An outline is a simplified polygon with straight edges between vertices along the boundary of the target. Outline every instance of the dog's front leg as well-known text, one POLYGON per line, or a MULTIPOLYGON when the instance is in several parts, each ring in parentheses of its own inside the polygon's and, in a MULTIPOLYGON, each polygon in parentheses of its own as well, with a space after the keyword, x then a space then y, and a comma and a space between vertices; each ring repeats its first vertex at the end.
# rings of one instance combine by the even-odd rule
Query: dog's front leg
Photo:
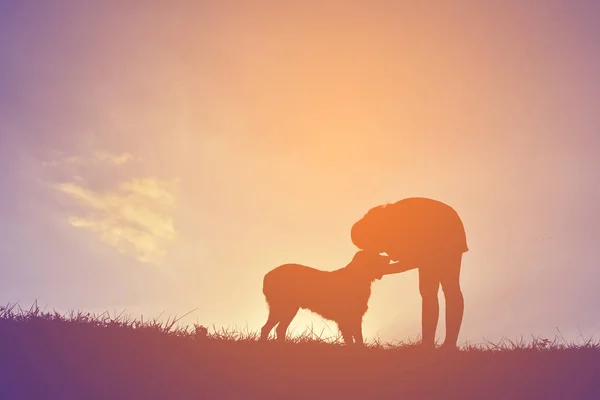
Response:
POLYGON ((352 334, 354 338, 354 343, 358 346, 363 346, 364 344, 363 336, 362 331, 362 317, 355 319, 352 323, 352 334))
POLYGON ((338 322, 338 327, 342 335, 345 344, 349 346, 353 345, 354 343, 353 339, 354 333, 353 328, 351 323, 347 322, 338 322))

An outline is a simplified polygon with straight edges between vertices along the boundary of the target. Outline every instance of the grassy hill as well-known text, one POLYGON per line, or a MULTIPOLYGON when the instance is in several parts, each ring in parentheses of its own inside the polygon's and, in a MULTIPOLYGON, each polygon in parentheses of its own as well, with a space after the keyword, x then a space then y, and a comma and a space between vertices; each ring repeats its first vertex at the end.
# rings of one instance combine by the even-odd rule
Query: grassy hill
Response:
POLYGON ((295 338, 290 343, 258 342, 255 335, 176 326, 176 319, 165 322, 133 320, 118 316, 73 313, 65 315, 40 311, 37 307, 24 311, 11 306, 0 309, 0 399, 312 399, 600 399, 600 344, 591 340, 584 344, 572 345, 559 340, 534 339, 529 342, 514 343, 507 341, 478 347, 466 346, 456 353, 424 352, 412 343, 376 343, 362 349, 344 347, 337 339, 323 340, 307 335, 295 338))

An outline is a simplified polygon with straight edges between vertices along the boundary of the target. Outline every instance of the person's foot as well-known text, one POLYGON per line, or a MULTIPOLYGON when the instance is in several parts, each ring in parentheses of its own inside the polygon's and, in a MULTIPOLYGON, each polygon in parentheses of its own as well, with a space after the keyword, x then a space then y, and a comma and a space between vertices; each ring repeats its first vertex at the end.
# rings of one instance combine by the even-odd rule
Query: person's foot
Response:
POLYGON ((440 346, 439 351, 445 353, 451 353, 456 352, 458 351, 458 347, 454 344, 449 344, 445 343, 440 346))
POLYGON ((421 342, 418 346, 419 350, 425 353, 433 353, 436 349, 435 343, 431 342, 421 342))

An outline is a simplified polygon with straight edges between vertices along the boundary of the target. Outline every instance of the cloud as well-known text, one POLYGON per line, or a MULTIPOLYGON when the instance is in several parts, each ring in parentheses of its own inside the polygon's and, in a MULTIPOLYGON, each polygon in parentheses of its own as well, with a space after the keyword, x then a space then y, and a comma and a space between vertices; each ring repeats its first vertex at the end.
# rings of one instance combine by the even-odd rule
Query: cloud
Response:
POLYGON ((176 204, 177 199, 176 192, 179 181, 166 181, 152 178, 135 179, 121 183, 115 191, 100 193, 87 189, 77 183, 72 182, 53 184, 53 188, 69 197, 80 207, 88 211, 89 215, 83 216, 70 215, 67 222, 74 227, 89 230, 98 235, 101 240, 114 248, 120 253, 129 255, 144 263, 160 264, 166 255, 166 244, 176 239, 177 233, 174 227, 171 213, 176 204))
POLYGON ((115 166, 119 166, 131 161, 135 159, 132 154, 126 152, 119 155, 116 155, 101 151, 95 151, 94 156, 96 161, 104 162, 115 166))
POLYGON ((173 192, 173 186, 178 184, 178 181, 167 182, 163 181, 159 181, 149 178, 143 178, 141 179, 135 179, 131 181, 123 183, 121 186, 122 190, 138 194, 168 205, 174 204, 176 200, 176 197, 173 192))
MULTIPOLYGON (((134 157, 131 153, 125 152, 118 154, 113 154, 103 151, 94 151, 91 161, 95 163, 103 163, 115 166, 120 166, 132 161, 141 159, 134 157)), ((51 161, 42 162, 43 167, 53 167, 71 165, 81 165, 90 161, 80 156, 73 156, 51 161)))
POLYGON ((85 160, 81 157, 77 156, 71 156, 73 157, 68 157, 61 159, 51 161, 47 162, 42 162, 43 167, 53 167, 61 165, 69 165, 80 164, 85 160))

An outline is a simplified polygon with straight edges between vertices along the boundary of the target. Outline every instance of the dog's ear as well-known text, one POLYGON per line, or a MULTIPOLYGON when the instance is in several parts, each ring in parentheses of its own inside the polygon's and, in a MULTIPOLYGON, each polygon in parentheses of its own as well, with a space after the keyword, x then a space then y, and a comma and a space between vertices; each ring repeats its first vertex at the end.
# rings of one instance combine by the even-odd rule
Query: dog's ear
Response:
POLYGON ((359 265, 365 264, 367 262, 368 258, 368 253, 363 250, 358 250, 355 254, 352 260, 352 264, 359 265))
POLYGON ((361 250, 359 250, 354 256, 351 263, 355 266, 358 267, 365 267, 371 264, 373 264, 375 256, 375 254, 367 251, 361 250))

